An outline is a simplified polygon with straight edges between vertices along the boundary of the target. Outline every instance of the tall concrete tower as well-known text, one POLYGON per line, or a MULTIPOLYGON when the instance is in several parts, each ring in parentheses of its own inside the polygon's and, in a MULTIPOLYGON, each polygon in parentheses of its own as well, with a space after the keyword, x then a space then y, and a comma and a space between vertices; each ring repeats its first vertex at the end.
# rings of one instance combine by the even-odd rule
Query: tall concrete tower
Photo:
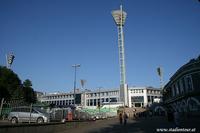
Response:
POLYGON ((124 103, 124 106, 128 105, 128 87, 126 83, 126 78, 125 61, 124 44, 124 37, 123 28, 127 14, 124 10, 123 12, 122 5, 120 5, 120 10, 116 10, 112 11, 112 15, 117 26, 118 30, 118 39, 119 55, 120 71, 120 101, 124 103))

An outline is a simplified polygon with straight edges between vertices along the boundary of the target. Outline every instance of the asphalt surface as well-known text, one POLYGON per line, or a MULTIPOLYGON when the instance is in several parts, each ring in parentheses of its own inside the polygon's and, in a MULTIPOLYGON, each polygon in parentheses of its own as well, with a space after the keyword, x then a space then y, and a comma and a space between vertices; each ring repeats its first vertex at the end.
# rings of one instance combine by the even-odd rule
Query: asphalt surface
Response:
MULTIPOLYGON (((126 125, 122 124, 119 123, 119 119, 117 118, 109 118, 111 119, 93 121, 73 123, 67 123, 63 125, 61 130, 57 130, 56 133, 152 133, 156 132, 159 133, 164 132, 168 132, 162 130, 169 130, 170 128, 175 131, 173 132, 178 132, 177 129, 185 128, 188 129, 195 129, 193 132, 200 132, 199 126, 200 120, 199 122, 200 119, 192 119, 185 121, 183 125, 182 126, 177 128, 173 122, 168 122, 166 117, 154 116, 152 117, 143 118, 131 119, 129 118, 126 125)), ((7 123, 9 121, 0 121, 0 125, 3 125, 7 123)), ((192 131, 184 131, 186 132, 190 132, 192 131)))
POLYGON ((73 127, 62 132, 58 132, 61 133, 149 133, 160 132, 157 130, 164 128, 168 129, 171 128, 175 128, 175 127, 174 123, 170 122, 167 121, 165 117, 149 117, 147 118, 138 118, 137 120, 129 119, 126 125, 120 124, 118 118, 116 118, 105 120, 101 120, 93 122, 86 123, 79 126, 73 127))

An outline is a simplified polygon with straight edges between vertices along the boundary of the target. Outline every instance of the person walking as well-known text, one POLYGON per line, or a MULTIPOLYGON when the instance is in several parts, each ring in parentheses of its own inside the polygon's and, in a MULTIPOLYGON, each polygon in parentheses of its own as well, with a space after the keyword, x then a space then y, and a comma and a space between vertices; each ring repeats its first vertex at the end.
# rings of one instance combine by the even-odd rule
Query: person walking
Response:
POLYGON ((124 121, 124 125, 128 124, 127 123, 128 116, 127 116, 126 112, 124 112, 124 116, 123 117, 124 121))
POLYGON ((119 117, 120 124, 122 124, 123 119, 122 116, 122 112, 121 114, 120 112, 119 117))

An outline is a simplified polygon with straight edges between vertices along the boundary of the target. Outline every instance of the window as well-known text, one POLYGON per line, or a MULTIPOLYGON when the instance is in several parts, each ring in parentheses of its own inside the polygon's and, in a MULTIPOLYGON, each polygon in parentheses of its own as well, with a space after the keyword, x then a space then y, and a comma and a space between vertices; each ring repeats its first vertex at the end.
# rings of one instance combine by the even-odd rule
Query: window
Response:
POLYGON ((21 107, 20 112, 30 112, 30 108, 22 108, 21 107))
POLYGON ((96 104, 97 100, 95 98, 94 100, 94 106, 96 106, 96 104))
POLYGON ((154 97, 155 96, 151 96, 151 101, 153 104, 154 97))
POLYGON ((176 84, 179 94, 181 94, 180 83, 181 82, 177 81, 177 86, 176 84))
POLYGON ((104 102, 104 98, 102 98, 102 104, 104 102))
POLYGON ((192 80, 191 76, 187 76, 186 78, 186 82, 188 86, 188 90, 191 91, 193 89, 192 84, 192 80))
POLYGON ((177 94, 176 88, 174 83, 173 88, 174 92, 174 96, 178 95, 177 94))
POLYGON ((93 101, 94 100, 90 99, 90 106, 94 105, 93 104, 93 101))
POLYGON ((111 97, 110 102, 117 102, 117 98, 112 98, 111 97))
POLYGON ((38 112, 33 109, 32 110, 32 113, 36 113, 38 112))
POLYGON ((109 101, 107 97, 106 100, 107 103, 109 101))
POLYGON ((135 97, 131 97, 131 102, 144 102, 144 97, 142 96, 133 96, 135 97))

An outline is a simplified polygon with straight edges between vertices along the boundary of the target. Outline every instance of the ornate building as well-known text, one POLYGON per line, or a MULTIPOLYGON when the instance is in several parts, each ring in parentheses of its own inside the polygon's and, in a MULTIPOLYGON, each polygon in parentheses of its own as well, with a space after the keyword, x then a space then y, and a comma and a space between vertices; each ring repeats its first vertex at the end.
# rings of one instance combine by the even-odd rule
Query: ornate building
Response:
POLYGON ((193 59, 188 62, 188 63, 184 65, 180 68, 178 70, 170 79, 170 81, 165 85, 163 95, 164 104, 166 108, 174 111, 185 112, 186 112, 189 114, 198 114, 200 110, 200 55, 197 59, 193 59))

